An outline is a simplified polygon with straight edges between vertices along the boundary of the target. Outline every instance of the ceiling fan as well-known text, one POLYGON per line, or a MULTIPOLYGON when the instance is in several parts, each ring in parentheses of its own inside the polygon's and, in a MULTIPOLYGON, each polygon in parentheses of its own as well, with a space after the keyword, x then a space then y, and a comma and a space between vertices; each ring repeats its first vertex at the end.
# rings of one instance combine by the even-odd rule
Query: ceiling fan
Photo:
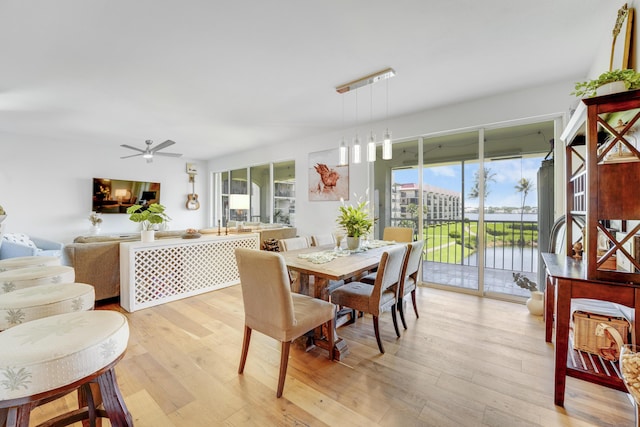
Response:
POLYGON ((183 154, 173 153, 159 152, 163 149, 176 143, 171 140, 167 140, 152 148, 153 140, 146 140, 145 142, 147 146, 146 149, 142 149, 125 144, 121 144, 121 146, 138 152, 140 153, 121 157, 123 159, 132 157, 141 156, 146 159, 147 163, 152 163, 154 155, 172 157, 179 157, 183 154))

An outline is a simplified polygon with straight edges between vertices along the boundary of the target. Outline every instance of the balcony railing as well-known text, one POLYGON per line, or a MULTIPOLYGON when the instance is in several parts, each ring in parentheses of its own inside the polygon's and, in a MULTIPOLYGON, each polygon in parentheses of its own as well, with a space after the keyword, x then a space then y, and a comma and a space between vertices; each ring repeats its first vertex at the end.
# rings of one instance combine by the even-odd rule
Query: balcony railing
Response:
MULTIPOLYGON (((537 249, 538 241, 538 235, 537 222, 531 221, 501 220, 485 220, 483 229, 485 246, 484 256, 486 268, 533 273, 537 272, 538 253, 537 249)), ((478 244, 478 220, 429 219, 424 221, 425 261, 468 266, 477 266, 478 244)), ((417 219, 393 218, 390 225, 395 226, 412 227, 417 232, 417 219)))

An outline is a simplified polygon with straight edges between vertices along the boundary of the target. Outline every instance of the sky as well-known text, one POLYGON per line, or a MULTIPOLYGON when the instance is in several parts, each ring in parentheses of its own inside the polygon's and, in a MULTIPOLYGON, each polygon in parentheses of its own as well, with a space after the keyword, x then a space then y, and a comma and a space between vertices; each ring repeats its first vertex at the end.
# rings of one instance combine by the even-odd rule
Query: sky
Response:
MULTIPOLYGON (((529 179, 534 186, 527 196, 525 204, 529 206, 537 206, 537 173, 543 158, 537 157, 533 158, 511 159, 485 162, 485 166, 494 174, 493 179, 488 185, 488 194, 484 207, 520 207, 522 203, 522 193, 518 193, 514 188, 522 177, 529 179)), ((462 169, 459 164, 424 168, 423 179, 425 184, 461 193, 462 177, 462 169)), ((479 199, 469 199, 468 195, 475 181, 475 173, 478 169, 478 163, 465 163, 465 205, 469 207, 478 207, 479 199)), ((418 182, 418 169, 405 169, 394 171, 393 176, 394 183, 405 184, 418 182)))

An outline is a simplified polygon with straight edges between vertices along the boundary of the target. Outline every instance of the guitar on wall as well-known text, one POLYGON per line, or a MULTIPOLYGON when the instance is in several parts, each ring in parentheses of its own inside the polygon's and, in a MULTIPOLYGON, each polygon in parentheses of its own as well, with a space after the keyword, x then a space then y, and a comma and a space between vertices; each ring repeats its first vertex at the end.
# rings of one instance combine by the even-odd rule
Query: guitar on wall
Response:
POLYGON ((187 197, 186 208, 190 210, 196 210, 200 208, 200 204, 198 200, 198 196, 195 192, 195 181, 194 174, 189 174, 189 180, 192 184, 192 193, 187 195, 187 197))

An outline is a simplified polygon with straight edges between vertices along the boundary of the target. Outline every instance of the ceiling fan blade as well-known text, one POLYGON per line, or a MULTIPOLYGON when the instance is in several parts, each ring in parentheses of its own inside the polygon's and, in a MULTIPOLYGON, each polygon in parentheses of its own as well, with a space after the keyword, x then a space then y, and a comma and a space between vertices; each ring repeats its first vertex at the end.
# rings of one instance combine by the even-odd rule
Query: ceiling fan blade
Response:
POLYGON ((145 150, 140 149, 136 147, 134 147, 130 145, 125 144, 121 144, 121 148, 122 147, 130 149, 137 151, 141 153, 144 153, 145 150))
POLYGON ((128 155, 130 156, 124 156, 120 158, 123 159, 133 157, 142 156, 143 154, 143 152, 142 152, 138 154, 128 155))
POLYGON ((156 152, 159 150, 163 149, 174 144, 175 144, 175 142, 171 140, 167 140, 153 148, 151 148, 151 152, 155 153, 156 152))
POLYGON ((154 155, 172 157, 181 157, 182 155, 183 154, 175 153, 174 153, 156 152, 155 151, 154 155))

